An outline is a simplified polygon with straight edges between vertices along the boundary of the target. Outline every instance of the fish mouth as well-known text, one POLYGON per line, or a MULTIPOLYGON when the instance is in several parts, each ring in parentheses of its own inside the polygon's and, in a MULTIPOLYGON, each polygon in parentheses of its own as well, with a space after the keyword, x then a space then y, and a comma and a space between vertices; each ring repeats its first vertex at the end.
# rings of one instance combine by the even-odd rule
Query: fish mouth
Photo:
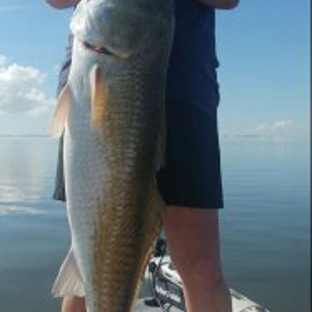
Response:
POLYGON ((97 53, 106 55, 111 56, 116 56, 113 52, 109 51, 105 46, 99 46, 93 45, 87 42, 83 42, 84 47, 87 48, 87 49, 97 53))

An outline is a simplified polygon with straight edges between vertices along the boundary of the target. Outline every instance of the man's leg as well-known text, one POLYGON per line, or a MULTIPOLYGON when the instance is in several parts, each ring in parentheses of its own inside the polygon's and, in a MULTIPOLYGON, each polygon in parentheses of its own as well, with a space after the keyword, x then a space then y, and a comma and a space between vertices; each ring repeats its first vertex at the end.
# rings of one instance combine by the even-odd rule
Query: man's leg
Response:
POLYGON ((231 312, 231 299, 229 291, 222 273, 220 254, 219 238, 218 209, 205 209, 168 206, 164 215, 164 228, 168 243, 171 256, 177 270, 183 282, 183 289, 186 302, 187 312, 231 312))

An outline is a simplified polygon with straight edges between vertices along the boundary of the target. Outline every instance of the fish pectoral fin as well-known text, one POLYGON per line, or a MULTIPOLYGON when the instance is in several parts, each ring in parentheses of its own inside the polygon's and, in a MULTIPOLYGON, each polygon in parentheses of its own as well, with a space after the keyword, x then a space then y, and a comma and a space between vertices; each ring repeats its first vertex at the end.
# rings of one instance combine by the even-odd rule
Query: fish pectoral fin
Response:
POLYGON ((66 84, 63 89, 62 89, 58 98, 58 102, 54 113, 54 116, 52 124, 51 135, 56 138, 61 136, 62 135, 69 112, 70 104, 72 100, 72 92, 70 86, 66 84))
POLYGON ((91 96, 91 125, 94 127, 99 127, 103 126, 104 122, 105 113, 106 107, 107 93, 105 80, 102 72, 99 66, 96 63, 91 70, 90 74, 91 96))

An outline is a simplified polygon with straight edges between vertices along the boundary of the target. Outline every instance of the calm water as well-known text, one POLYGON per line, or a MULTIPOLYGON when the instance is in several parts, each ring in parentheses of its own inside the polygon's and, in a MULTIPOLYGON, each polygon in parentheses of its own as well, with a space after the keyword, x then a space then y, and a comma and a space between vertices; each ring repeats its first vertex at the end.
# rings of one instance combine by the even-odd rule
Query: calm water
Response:
MULTIPOLYGON (((223 259, 230 286, 269 308, 274 312, 306 312, 310 310, 309 285, 309 226, 309 147, 307 141, 281 141, 270 139, 248 138, 222 139, 224 187, 226 209, 221 212, 223 259)), ((7 312, 46 312, 59 311, 59 301, 53 299, 50 294, 51 285, 69 244, 69 238, 64 206, 60 203, 50 200, 54 181, 57 146, 56 142, 44 137, 20 138, 0 137, 0 311, 7 312)))

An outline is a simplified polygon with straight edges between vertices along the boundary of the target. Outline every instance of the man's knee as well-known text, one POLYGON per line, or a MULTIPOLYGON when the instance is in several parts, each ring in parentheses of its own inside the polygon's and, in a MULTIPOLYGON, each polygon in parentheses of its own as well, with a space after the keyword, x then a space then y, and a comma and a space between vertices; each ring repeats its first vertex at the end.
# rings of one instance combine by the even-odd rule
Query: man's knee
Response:
POLYGON ((202 285, 202 287, 208 288, 213 287, 217 284, 221 282, 223 278, 220 262, 219 261, 215 261, 215 257, 210 258, 203 254, 204 255, 198 255, 198 257, 191 262, 190 260, 184 268, 184 270, 180 274, 184 284, 193 285, 202 285))
POLYGON ((204 209, 180 207, 168 207, 165 214, 164 219, 165 232, 167 237, 172 258, 184 282, 200 284, 214 283, 220 278, 221 274, 218 221, 218 214, 216 209, 204 209))

